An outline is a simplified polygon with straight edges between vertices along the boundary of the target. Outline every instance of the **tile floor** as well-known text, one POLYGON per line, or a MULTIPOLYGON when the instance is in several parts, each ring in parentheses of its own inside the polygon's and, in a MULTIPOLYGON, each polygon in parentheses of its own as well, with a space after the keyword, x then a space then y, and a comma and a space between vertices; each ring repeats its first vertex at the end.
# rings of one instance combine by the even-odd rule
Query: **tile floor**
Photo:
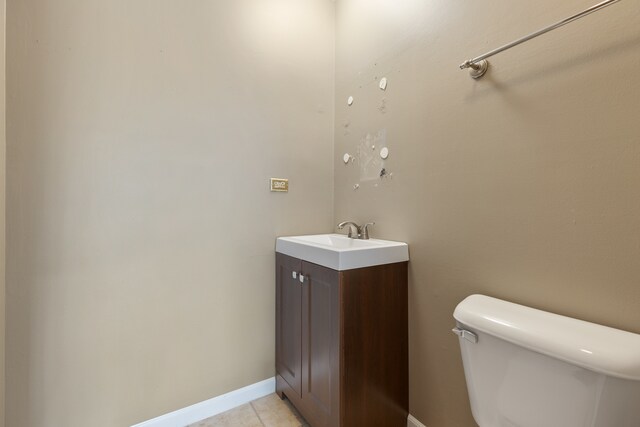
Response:
POLYGON ((254 401, 208 419, 198 422, 186 427, 308 427, 307 423, 291 404, 286 400, 281 400, 275 393, 254 401))

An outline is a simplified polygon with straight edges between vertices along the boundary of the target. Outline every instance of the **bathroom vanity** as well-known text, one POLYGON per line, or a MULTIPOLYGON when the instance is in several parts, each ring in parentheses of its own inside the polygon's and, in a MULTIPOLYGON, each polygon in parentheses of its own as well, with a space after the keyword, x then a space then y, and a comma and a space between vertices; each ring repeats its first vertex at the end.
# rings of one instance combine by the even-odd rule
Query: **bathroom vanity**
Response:
POLYGON ((276 380, 278 396, 289 400, 313 427, 343 427, 366 426, 406 427, 408 413, 408 309, 407 280, 408 248, 406 244, 372 239, 366 241, 351 239, 341 235, 322 235, 279 238, 276 245, 276 380))

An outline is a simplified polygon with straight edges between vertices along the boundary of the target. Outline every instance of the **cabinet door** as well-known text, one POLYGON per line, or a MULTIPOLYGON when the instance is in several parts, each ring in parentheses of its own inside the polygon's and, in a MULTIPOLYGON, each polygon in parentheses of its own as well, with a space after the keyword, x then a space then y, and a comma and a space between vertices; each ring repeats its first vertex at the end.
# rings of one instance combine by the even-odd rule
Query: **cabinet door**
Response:
POLYGON ((302 271, 305 277, 302 294, 303 301, 302 322, 302 399, 309 410, 304 414, 309 423, 315 427, 337 427, 339 423, 339 345, 340 341, 339 296, 339 273, 333 270, 302 261, 302 271))
POLYGON ((301 340, 302 334, 301 330, 302 318, 302 291, 303 285, 298 278, 301 268, 301 261, 277 252, 276 257, 276 369, 280 375, 299 396, 301 396, 302 383, 301 350, 302 344, 301 340))

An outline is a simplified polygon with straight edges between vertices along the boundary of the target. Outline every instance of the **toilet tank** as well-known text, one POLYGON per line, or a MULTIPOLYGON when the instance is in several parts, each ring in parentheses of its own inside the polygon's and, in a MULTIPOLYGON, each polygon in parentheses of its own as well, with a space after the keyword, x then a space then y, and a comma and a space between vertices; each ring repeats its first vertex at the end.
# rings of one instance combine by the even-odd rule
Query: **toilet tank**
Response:
POLYGON ((480 427, 640 427, 640 335, 542 311, 481 295, 472 295, 458 305, 454 313, 461 350, 466 380, 473 416, 480 427))

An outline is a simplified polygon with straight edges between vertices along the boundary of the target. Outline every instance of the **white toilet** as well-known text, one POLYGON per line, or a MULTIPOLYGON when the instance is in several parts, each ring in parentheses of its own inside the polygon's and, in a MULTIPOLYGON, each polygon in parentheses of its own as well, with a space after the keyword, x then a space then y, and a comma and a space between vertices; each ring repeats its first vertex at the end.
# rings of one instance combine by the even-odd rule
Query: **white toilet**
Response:
POLYGON ((534 309, 481 295, 471 295, 458 305, 453 314, 458 326, 453 331, 458 334, 473 416, 480 427, 640 427, 640 335, 534 309))

